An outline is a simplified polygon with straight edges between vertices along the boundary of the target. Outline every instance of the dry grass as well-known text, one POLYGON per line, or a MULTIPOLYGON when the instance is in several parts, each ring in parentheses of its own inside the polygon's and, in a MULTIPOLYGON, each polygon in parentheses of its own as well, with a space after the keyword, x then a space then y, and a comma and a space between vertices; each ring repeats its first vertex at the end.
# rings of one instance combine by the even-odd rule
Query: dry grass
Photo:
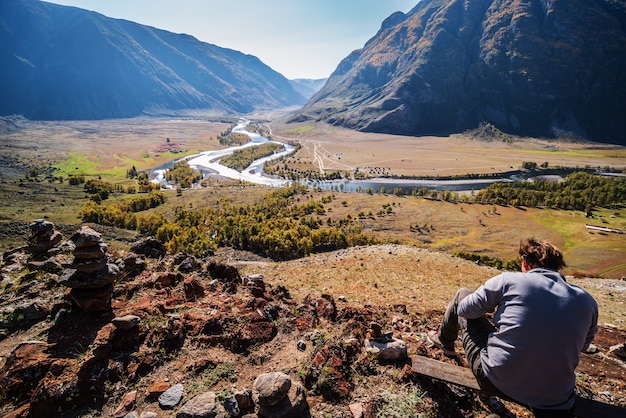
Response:
MULTIPOLYGON (((391 312, 399 305, 405 305, 409 313, 423 314, 429 311, 444 312, 449 300, 459 287, 476 288, 501 271, 486 267, 440 252, 411 246, 387 244, 367 247, 357 247, 286 262, 254 261, 240 261, 246 256, 228 251, 220 251, 218 258, 237 266, 243 275, 262 273, 269 284, 285 286, 296 300, 303 300, 307 294, 329 294, 336 298, 344 296, 347 304, 361 306, 369 304, 375 306, 388 306, 391 312)), ((570 282, 587 290, 600 304, 600 324, 611 324, 621 329, 626 329, 626 287, 616 280, 568 278, 570 282)))
POLYGON ((208 150, 221 148, 216 138, 232 124, 205 121, 203 120, 134 118, 130 119, 95 121, 33 122, 29 121, 18 122, 18 130, 10 129, 0 135, 0 139, 3 145, 0 155, 18 155, 23 163, 35 166, 52 165, 59 167, 64 175, 82 174, 86 175, 124 178, 126 171, 134 165, 139 171, 152 169, 181 156, 208 150), (160 152, 167 143, 188 151, 182 153, 160 152))
POLYGON ((519 169, 523 162, 548 162, 549 166, 586 167, 600 167, 609 166, 626 169, 626 148, 599 144, 587 144, 568 141, 544 140, 529 138, 516 138, 510 142, 473 140, 463 135, 455 135, 448 137, 416 137, 358 132, 322 124, 299 124, 273 127, 274 138, 286 138, 298 140, 304 147, 291 159, 299 162, 293 167, 305 170, 317 167, 320 158, 327 170, 352 170, 357 167, 387 167, 388 174, 411 176, 438 176, 461 175, 471 173, 496 173, 519 169))
MULTIPOLYGON (((515 258, 518 241, 530 235, 552 240, 564 250, 570 265, 568 272, 618 278, 626 275, 624 260, 626 245, 621 235, 592 233, 584 229, 584 223, 596 223, 626 230, 626 211, 598 211, 599 219, 587 220, 581 212, 513 209, 486 205, 451 204, 407 197, 335 193, 336 199, 329 205, 325 216, 337 220, 349 215, 362 225, 364 233, 375 235, 384 242, 398 242, 450 252, 459 250, 477 252, 506 260, 515 258), (376 215, 386 205, 392 205, 393 214, 382 216, 376 215), (371 211, 374 217, 361 217, 371 211)), ((391 173, 407 175, 485 173, 519 167, 523 161, 547 162, 551 165, 626 167, 626 147, 529 139, 506 142, 472 140, 459 135, 450 137, 408 137, 357 132, 321 124, 282 125, 279 114, 261 115, 276 121, 271 124, 273 137, 295 139, 304 145, 297 157, 302 167, 320 164, 329 169, 343 169, 370 166, 387 167, 391 173), (317 157, 315 164, 311 153, 314 149, 317 157)), ((102 176, 105 181, 128 183, 124 173, 134 165, 139 170, 149 170, 184 154, 156 152, 168 143, 188 150, 186 154, 219 147, 217 136, 228 128, 230 124, 197 120, 182 120, 138 118, 125 120, 55 122, 17 122, 17 127, 0 129, 0 162, 19 162, 23 176, 26 167, 47 164, 61 167, 63 173, 102 176)), ((10 167, 0 166, 1 191, 0 220, 22 220, 27 222, 36 218, 47 218, 56 223, 71 224, 79 222, 78 213, 86 201, 80 187, 32 182, 19 183, 7 174, 16 171, 10 167)), ((260 187, 242 188, 229 181, 213 180, 210 189, 185 191, 181 197, 169 192, 168 204, 156 210, 171 214, 175 207, 192 208, 218 204, 224 199, 246 204, 257 202, 268 189, 260 187)), ((112 200, 125 197, 115 195, 112 200)))
POLYGON ((234 262, 246 275, 262 271, 267 281, 275 285, 283 285, 291 291, 295 299, 300 300, 313 291, 329 294, 335 296, 343 295, 349 303, 359 305, 390 306, 405 304, 410 312, 420 312, 445 309, 449 297, 461 286, 476 287, 482 283, 487 276, 497 274, 496 270, 483 267, 462 259, 451 257, 446 254, 409 246, 388 244, 376 246, 357 247, 325 254, 320 254, 297 260, 279 263, 267 262, 234 262))
MULTIPOLYGON (((323 192, 311 192, 314 199, 321 199, 321 195, 335 194, 335 199, 327 205, 321 221, 345 219, 348 215, 369 235, 374 235, 383 242, 400 243, 412 246, 411 255, 404 255, 404 246, 370 256, 366 248, 345 257, 337 253, 327 258, 322 255, 270 267, 277 281, 293 277, 296 282, 290 289, 311 289, 345 295, 350 301, 394 303, 395 296, 418 309, 442 308, 450 294, 460 285, 476 286, 488 275, 478 267, 458 259, 432 264, 429 260, 441 256, 434 252, 471 251, 507 260, 516 258, 518 241, 530 235, 553 241, 563 249, 569 266, 564 273, 620 278, 626 275, 626 242, 621 235, 590 232, 584 228, 584 223, 596 223, 626 230, 626 210, 600 210, 595 220, 589 220, 580 212, 531 209, 527 210, 474 204, 452 204, 411 197, 323 192), (391 207, 391 214, 377 215, 385 207, 391 207)), ((481 142, 460 136, 418 138, 356 132, 321 124, 283 125, 279 122, 272 122, 272 134, 276 139, 286 138, 298 140, 304 145, 298 156, 303 167, 321 163, 327 170, 371 166, 387 167, 392 174, 419 175, 445 175, 502 171, 519 167, 523 161, 547 162, 551 165, 626 167, 626 147, 531 139, 508 142, 481 142)), ((0 161, 18 162, 21 168, 46 164, 61 167, 65 174, 101 175, 104 180, 123 183, 126 170, 135 165, 138 170, 148 170, 184 154, 158 152, 168 140, 191 153, 220 147, 216 139, 230 124, 196 120, 174 120, 138 118, 127 120, 64 122, 19 122, 17 127, 0 131, 0 161)), ((20 182, 9 174, 20 171, 13 166, 0 166, 0 221, 30 221, 37 218, 46 218, 57 224, 78 224, 78 213, 86 199, 81 187, 43 182, 20 182)), ((262 187, 243 187, 228 181, 213 180, 212 187, 184 191, 181 197, 169 191, 167 204, 155 210, 168 214, 179 208, 195 208, 220 205, 226 198, 234 203, 253 204, 270 190, 262 187)), ((617 310, 616 319, 624 320, 623 311, 617 310)), ((264 115, 271 119, 280 120, 279 115, 264 115)))

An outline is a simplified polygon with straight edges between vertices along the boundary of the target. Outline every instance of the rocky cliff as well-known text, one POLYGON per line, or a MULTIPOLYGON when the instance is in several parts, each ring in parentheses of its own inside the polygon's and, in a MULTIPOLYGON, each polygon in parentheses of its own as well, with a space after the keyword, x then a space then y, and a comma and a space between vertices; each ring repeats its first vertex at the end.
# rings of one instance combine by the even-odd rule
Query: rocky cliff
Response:
POLYGON ((449 133, 475 128, 482 122, 488 122, 509 133, 533 136, 577 136, 601 142, 626 144, 626 41, 626 4, 621 0, 423 0, 408 14, 397 12, 384 21, 380 30, 362 49, 355 51, 341 62, 323 89, 312 98, 292 120, 321 119, 333 124, 364 131, 414 135, 449 133))
POLYGON ((258 108, 280 108, 305 103, 305 98, 295 90, 287 79, 264 64, 256 57, 202 42, 188 35, 173 33, 123 20, 109 18, 94 12, 32 0, 0 0, 0 115, 20 114, 31 119, 55 120, 64 119, 104 119, 199 109, 220 113, 246 113, 258 108))

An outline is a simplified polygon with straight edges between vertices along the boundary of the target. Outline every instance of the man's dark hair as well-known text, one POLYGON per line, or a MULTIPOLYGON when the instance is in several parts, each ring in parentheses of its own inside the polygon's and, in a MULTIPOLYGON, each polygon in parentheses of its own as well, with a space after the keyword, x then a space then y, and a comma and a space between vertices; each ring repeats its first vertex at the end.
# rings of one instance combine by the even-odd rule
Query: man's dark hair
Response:
POLYGON ((539 241, 534 238, 530 238, 520 242, 519 254, 524 261, 532 268, 544 267, 555 270, 557 271, 566 266, 561 251, 552 244, 547 241, 539 241))

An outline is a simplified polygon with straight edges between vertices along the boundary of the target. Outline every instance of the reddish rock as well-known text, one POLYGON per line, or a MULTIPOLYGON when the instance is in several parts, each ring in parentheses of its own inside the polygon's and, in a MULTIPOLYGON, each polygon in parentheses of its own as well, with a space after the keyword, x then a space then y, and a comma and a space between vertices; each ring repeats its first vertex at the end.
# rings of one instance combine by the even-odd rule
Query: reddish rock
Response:
POLYGON ((268 322, 258 322, 254 323, 242 324, 235 333, 234 339, 232 344, 234 349, 244 349, 255 344, 269 342, 276 336, 277 332, 276 326, 272 323, 268 322))
POLYGON ((205 293, 204 288, 198 279, 194 277, 190 277, 184 280, 184 287, 185 297, 187 301, 195 301, 199 299, 204 297, 205 293))
POLYGON ((324 294, 319 298, 309 295, 304 299, 303 303, 310 306, 314 308, 318 316, 335 322, 337 312, 335 303, 333 298, 329 295, 324 294))
POLYGON ((20 403, 28 399, 40 380, 47 374, 55 360, 46 352, 49 346, 48 344, 36 341, 28 341, 19 344, 8 357, 4 365, 0 370, 0 398, 20 403))
POLYGON ((169 383, 162 380, 156 380, 153 384, 149 386, 146 392, 146 398, 155 399, 159 397, 163 393, 169 389, 171 385, 169 383))
POLYGON ((182 274, 178 273, 169 272, 165 272, 158 275, 155 280, 155 287, 172 287, 176 286, 179 282, 183 280, 182 274))
POLYGON ((48 418, 53 410, 61 415, 62 413, 89 402, 89 398, 81 395, 81 391, 80 382, 75 371, 69 369, 59 376, 48 375, 40 381, 31 398, 31 408, 30 417, 37 418, 48 418))
POLYGON ((409 364, 405 364, 402 369, 399 376, 399 381, 404 382, 409 382, 416 375, 412 368, 409 364))
POLYGON ((300 305, 298 308, 298 314, 295 320, 295 324, 297 329, 301 331, 305 331, 316 328, 319 322, 315 308, 309 305, 300 305))
POLYGON ((321 395, 330 400, 336 400, 348 397, 350 393, 351 387, 346 372, 346 367, 340 353, 334 352, 338 349, 335 347, 323 346, 317 353, 311 362, 311 364, 304 377, 304 383, 306 387, 320 393, 321 395))
POLYGON ((134 409, 136 399, 137 391, 135 390, 126 394, 113 414, 113 418, 123 418, 134 409))

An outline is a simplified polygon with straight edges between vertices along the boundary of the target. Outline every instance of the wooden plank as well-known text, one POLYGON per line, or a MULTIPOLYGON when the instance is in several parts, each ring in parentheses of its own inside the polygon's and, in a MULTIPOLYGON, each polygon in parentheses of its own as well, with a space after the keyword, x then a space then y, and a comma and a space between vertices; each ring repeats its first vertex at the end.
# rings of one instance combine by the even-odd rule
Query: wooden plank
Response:
MULTIPOLYGON (((481 390, 473 374, 470 369, 429 358, 421 356, 412 356, 412 368, 414 372, 440 380, 459 385, 475 390, 481 390)), ((575 404, 574 416, 580 418, 607 418, 626 417, 626 408, 621 407, 605 403, 597 400, 585 398, 577 396, 575 404)))
POLYGON ((575 403, 574 416, 580 418, 611 418, 626 417, 626 408, 625 408, 595 400, 577 396, 575 403))
POLYGON ((425 357, 419 356, 414 356, 412 359, 412 369, 417 373, 438 379, 470 388, 476 390, 481 390, 471 370, 466 368, 425 357))

